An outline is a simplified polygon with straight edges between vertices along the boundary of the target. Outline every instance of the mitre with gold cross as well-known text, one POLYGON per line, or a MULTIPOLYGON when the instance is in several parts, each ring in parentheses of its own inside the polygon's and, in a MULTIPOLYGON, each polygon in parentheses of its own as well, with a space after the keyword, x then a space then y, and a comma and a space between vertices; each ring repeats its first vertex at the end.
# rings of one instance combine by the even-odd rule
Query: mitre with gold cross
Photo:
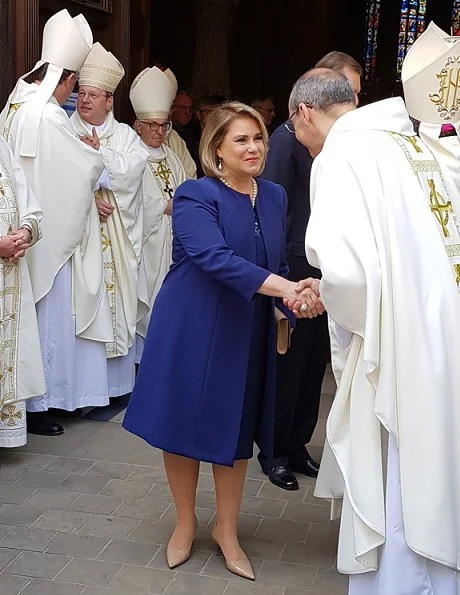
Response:
POLYGON ((409 49, 404 61, 401 74, 407 108, 410 115, 420 121, 429 124, 457 124, 460 120, 460 38, 451 36, 431 22, 426 30, 414 43, 409 49))
POLYGON ((122 65, 116 57, 110 52, 105 49, 101 44, 97 42, 92 47, 80 71, 79 80, 79 85, 94 87, 109 93, 113 94, 121 81, 125 75, 125 71, 122 65))

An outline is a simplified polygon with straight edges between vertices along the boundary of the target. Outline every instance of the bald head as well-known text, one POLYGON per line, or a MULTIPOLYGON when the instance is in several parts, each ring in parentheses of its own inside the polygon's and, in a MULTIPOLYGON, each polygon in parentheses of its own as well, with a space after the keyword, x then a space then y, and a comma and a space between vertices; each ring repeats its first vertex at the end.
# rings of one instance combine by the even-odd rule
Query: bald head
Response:
POLYGON ((341 111, 343 107, 351 109, 355 106, 355 93, 347 77, 342 72, 324 68, 315 68, 304 74, 295 84, 292 90, 289 101, 289 107, 291 112, 297 110, 298 106, 302 103, 313 107, 320 111, 328 113, 337 110, 341 111))

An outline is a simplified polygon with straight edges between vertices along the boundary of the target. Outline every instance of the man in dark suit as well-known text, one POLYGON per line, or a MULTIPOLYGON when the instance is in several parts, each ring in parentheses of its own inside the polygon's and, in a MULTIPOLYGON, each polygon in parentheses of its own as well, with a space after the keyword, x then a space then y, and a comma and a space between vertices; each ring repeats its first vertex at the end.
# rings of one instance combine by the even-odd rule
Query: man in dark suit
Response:
MULTIPOLYGON (((272 483, 286 490, 297 490, 299 486, 295 472, 314 477, 318 475, 319 465, 310 455, 305 445, 309 443, 317 423, 322 383, 329 354, 329 340, 326 315, 311 319, 299 319, 292 334, 291 345, 287 353, 278 356, 275 431, 275 451, 273 457, 261 451, 258 457, 262 468, 272 483)), ((274 131, 270 138, 270 148, 263 177, 280 184, 286 189, 288 200, 287 227, 287 260, 290 270, 289 279, 297 281, 310 277, 320 278, 321 272, 310 266, 305 256, 305 235, 310 213, 310 174, 313 161, 307 149, 296 139, 293 126, 289 120, 274 131)), ((330 52, 315 67, 329 68, 343 72, 353 85, 358 100, 362 68, 353 58, 340 52, 330 52)))

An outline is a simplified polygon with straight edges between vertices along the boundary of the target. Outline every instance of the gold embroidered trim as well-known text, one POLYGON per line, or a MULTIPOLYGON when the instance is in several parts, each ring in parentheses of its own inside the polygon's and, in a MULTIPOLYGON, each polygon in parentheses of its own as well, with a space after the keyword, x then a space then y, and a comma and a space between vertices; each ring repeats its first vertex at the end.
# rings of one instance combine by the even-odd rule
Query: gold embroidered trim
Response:
MULTIPOLYGON (((20 268, 19 263, 13 264, 0 258, 0 410, 5 402, 15 401, 17 397, 17 369, 20 296, 21 287, 20 268)), ((4 228, 16 230, 19 226, 19 215, 17 203, 16 187, 13 178, 4 161, 0 157, 0 177, 2 189, 0 196, 0 219, 4 228)))
POLYGON ((390 132, 390 136, 392 136, 403 150, 425 193, 427 184, 429 193, 429 207, 438 225, 442 235, 447 256, 450 260, 457 286, 460 290, 460 262, 454 262, 460 259, 460 229, 452 203, 449 197, 448 188, 440 166, 428 147, 423 150, 418 143, 417 137, 412 137, 411 141, 405 136, 390 132), (417 154, 426 153, 431 154, 432 160, 417 159, 417 154), (444 196, 437 190, 435 179, 438 175, 444 196), (419 163, 426 165, 432 161, 433 165, 429 170, 424 167, 418 167, 419 163), (410 145, 414 148, 416 155, 411 154, 410 145), (454 242, 449 244, 449 239, 454 242))

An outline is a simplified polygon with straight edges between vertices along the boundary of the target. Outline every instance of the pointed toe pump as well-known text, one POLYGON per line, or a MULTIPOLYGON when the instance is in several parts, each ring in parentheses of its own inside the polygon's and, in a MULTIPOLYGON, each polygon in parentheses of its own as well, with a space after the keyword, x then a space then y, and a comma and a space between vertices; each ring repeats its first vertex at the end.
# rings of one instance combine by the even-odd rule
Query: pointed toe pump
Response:
POLYGON ((247 557, 244 554, 244 557, 236 560, 230 560, 226 558, 221 547, 219 539, 217 533, 217 529, 215 525, 211 532, 212 539, 216 544, 218 548, 218 555, 222 555, 224 559, 228 571, 236 575, 249 580, 254 581, 255 577, 253 569, 247 557))
POLYGON ((172 548, 168 545, 167 549, 166 554, 167 563, 170 569, 173 569, 188 561, 191 555, 191 546, 188 550, 172 548))
MULTIPOLYGON (((175 568, 188 561, 191 555, 192 548, 193 542, 193 538, 189 548, 185 549, 180 549, 172 547, 169 542, 167 547, 166 554, 167 563, 170 569, 175 568)), ((195 522, 195 532, 198 526, 198 520, 196 517, 195 522)))

